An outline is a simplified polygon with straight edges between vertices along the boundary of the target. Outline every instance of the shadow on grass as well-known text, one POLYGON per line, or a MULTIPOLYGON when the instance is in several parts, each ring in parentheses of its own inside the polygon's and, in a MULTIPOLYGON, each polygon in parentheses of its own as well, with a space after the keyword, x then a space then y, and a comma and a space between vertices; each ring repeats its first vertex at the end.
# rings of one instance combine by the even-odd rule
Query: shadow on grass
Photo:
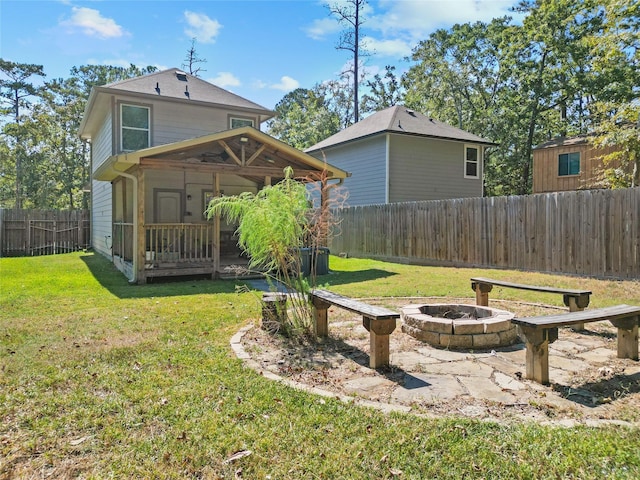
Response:
POLYGON ((106 258, 98 254, 89 254, 80 257, 92 274, 100 284, 115 296, 122 299, 179 296, 220 293, 234 293, 236 289, 236 282, 220 280, 212 280, 207 276, 171 277, 164 279, 154 279, 154 282, 144 285, 131 285, 124 275, 106 258))
MULTIPOLYGON (((100 284, 118 298, 143 298, 169 296, 193 295, 207 293, 235 293, 237 284, 243 284, 248 282, 243 280, 211 280, 208 275, 157 278, 145 285, 131 285, 125 276, 106 258, 99 254, 87 254, 80 257, 90 271, 100 284)), ((317 277, 317 284, 341 285, 379 279, 395 275, 395 273, 377 269, 368 269, 359 271, 340 271, 317 277)))
POLYGON ((333 271, 327 275, 317 276, 317 282, 320 286, 325 283, 331 286, 362 282, 380 279, 396 275, 396 273, 378 269, 366 269, 368 270, 350 271, 333 271))

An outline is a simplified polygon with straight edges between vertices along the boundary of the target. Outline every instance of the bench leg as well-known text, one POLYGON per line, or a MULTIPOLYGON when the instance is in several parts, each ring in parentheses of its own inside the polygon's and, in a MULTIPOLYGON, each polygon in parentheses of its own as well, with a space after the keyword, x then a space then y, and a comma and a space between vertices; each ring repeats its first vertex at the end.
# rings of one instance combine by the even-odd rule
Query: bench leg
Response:
MULTIPOLYGON (((570 312, 578 311, 582 311, 589 305, 590 299, 590 294, 582 294, 577 296, 565 294, 563 297, 564 304, 569 307, 570 312)), ((573 324, 575 325, 570 326, 571 329, 575 331, 580 331, 585 329, 585 323, 573 324)))
POLYGON ((323 338, 328 336, 328 309, 329 305, 325 303, 317 301, 314 301, 313 315, 314 329, 314 333, 317 337, 321 337, 323 338))
POLYGON ((389 365, 390 352, 389 351, 389 339, 390 335, 379 335, 372 331, 370 333, 370 367, 374 369, 389 365))
POLYGON ((395 330, 396 324, 396 319, 377 320, 373 321, 366 317, 363 317, 363 326, 370 332, 370 367, 375 369, 385 366, 389 366, 390 353, 389 342, 391 333, 395 330))
MULTIPOLYGON (((568 303, 569 310, 570 312, 581 311, 585 309, 580 307, 579 308, 576 297, 571 296, 565 298, 565 303, 568 303)), ((581 331, 585 329, 585 323, 579 323, 571 326, 570 328, 574 331, 581 331)))
POLYGON ((639 360, 638 337, 638 324, 640 321, 640 317, 633 317, 629 319, 623 319, 610 322, 617 327, 617 358, 629 358, 635 360, 639 360))
POLYGON ((476 293, 476 305, 481 306, 489 306, 489 294, 494 286, 487 284, 472 282, 472 287, 476 293))
POLYGON ((545 385, 549 385, 549 344, 557 339, 557 328, 553 329, 539 329, 527 327, 521 327, 522 334, 525 338, 526 350, 526 378, 545 385))

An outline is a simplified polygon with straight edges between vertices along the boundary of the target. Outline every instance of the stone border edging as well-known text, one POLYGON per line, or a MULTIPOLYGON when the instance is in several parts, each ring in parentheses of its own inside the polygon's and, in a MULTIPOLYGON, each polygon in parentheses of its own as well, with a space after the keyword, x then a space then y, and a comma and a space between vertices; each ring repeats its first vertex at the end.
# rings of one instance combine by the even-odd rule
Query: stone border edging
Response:
POLYGON ((394 412, 411 413, 411 407, 378 402, 374 402, 356 397, 339 394, 288 379, 278 375, 261 367, 258 362, 254 361, 251 357, 245 350, 241 342, 244 335, 255 326, 247 325, 239 330, 230 340, 231 347, 237 358, 241 359, 245 365, 251 368, 264 377, 284 384, 299 390, 315 394, 322 397, 338 399, 344 403, 375 408, 387 413, 394 412))
MULTIPOLYGON (((243 327, 230 338, 230 346, 237 358, 241 360, 246 366, 252 369, 265 378, 284 384, 298 390, 314 394, 321 397, 337 399, 346 404, 368 407, 387 413, 396 412, 410 414, 417 416, 436 419, 443 417, 433 414, 417 413, 409 406, 370 401, 360 398, 336 393, 291 380, 264 369, 247 353, 242 344, 242 337, 255 326, 250 324, 243 327)), ((597 427, 616 426, 632 428, 638 428, 640 423, 634 423, 621 420, 593 419, 587 419, 583 421, 578 421, 570 419, 560 419, 541 422, 521 420, 520 423, 535 423, 541 426, 551 426, 569 428, 580 427, 597 427)), ((480 421, 502 424, 499 420, 492 418, 479 419, 480 421)))

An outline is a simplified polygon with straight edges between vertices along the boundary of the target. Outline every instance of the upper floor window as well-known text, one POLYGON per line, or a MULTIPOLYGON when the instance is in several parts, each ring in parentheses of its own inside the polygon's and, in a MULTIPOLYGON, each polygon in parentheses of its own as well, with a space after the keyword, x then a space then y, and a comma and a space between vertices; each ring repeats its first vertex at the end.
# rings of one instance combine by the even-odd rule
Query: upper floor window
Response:
POLYGON ((254 125, 254 120, 249 118, 231 117, 230 118, 230 127, 231 129, 238 128, 246 126, 250 126, 253 127, 254 125))
POLYGON ((121 104, 121 151, 135 151, 149 147, 150 141, 150 108, 133 105, 121 104))
POLYGON ((580 172, 580 152, 573 152, 571 153, 560 154, 558 158, 558 175, 561 176, 578 175, 580 172))
POLYGON ((466 178, 480 178, 480 148, 473 146, 465 146, 465 162, 464 169, 465 167, 464 176, 466 178))

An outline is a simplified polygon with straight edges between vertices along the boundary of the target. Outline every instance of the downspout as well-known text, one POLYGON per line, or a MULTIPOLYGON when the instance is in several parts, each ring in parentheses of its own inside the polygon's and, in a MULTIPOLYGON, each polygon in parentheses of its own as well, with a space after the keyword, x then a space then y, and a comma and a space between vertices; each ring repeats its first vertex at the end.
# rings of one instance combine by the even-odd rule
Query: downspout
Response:
POLYGON ((138 180, 136 176, 126 172, 118 170, 114 165, 114 170, 124 177, 133 181, 133 190, 135 194, 133 196, 133 210, 134 214, 133 223, 133 243, 134 247, 133 264, 133 278, 129 279, 129 283, 137 283, 137 278, 139 258, 139 252, 137 252, 138 244, 138 180))

